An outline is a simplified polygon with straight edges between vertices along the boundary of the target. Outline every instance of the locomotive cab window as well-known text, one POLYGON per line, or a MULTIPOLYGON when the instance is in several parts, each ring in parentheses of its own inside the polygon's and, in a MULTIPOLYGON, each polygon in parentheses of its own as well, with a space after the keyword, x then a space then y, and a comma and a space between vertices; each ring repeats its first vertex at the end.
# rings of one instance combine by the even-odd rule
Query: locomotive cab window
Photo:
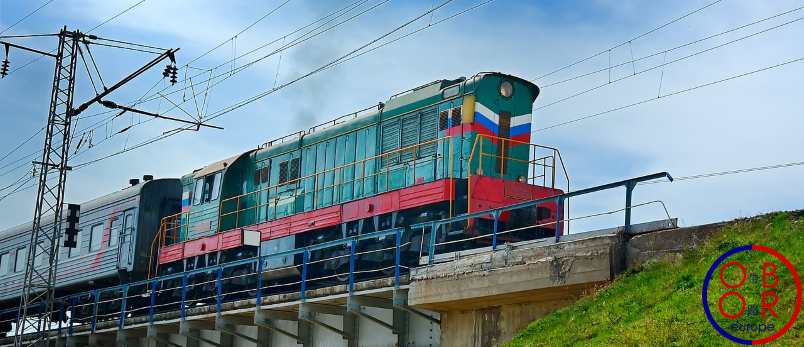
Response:
POLYGON ((220 194, 220 188, 222 175, 222 171, 209 175, 196 179, 194 188, 193 205, 196 205, 212 201, 217 200, 220 194))
POLYGON ((8 274, 9 262, 9 253, 5 253, 1 255, 0 256, 0 276, 3 276, 8 274))

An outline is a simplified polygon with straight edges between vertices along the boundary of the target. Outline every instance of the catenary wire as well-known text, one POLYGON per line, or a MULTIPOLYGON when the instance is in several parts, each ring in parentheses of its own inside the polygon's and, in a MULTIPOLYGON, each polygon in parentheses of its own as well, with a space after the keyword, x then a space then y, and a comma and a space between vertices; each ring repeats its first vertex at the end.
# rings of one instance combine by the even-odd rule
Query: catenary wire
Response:
POLYGON ((50 0, 45 3, 36 9, 19 20, 10 26, 0 31, 0 35, 1 34, 12 28, 29 17, 37 12, 46 6, 54 1, 55 0, 50 0))
POLYGON ((542 78, 564 70, 571 67, 596 57, 607 53, 612 50, 630 43, 665 27, 682 19, 692 15, 722 1, 723 0, 717 0, 671 21, 622 43, 580 60, 535 78, 530 81, 535 81, 542 78))
POLYGON ((542 131, 564 125, 596 117, 649 102, 691 91, 742 77, 769 70, 775 68, 798 62, 804 60, 804 57, 792 60, 791 60, 756 70, 737 75, 685 89, 671 93, 629 104, 605 111, 567 121, 532 131, 531 133, 542 131))
MULTIPOLYGON (((534 111, 539 110, 587 93, 626 79, 651 71, 658 68, 662 68, 667 65, 673 64, 680 61, 691 58, 704 53, 733 44, 742 40, 766 33, 772 30, 776 29, 804 20, 804 16, 796 19, 741 37, 728 42, 705 49, 668 62, 664 61, 660 64, 634 73, 599 85, 571 95, 533 109, 534 111)), ((650 55, 651 56, 655 56, 661 54, 665 54, 671 50, 667 50, 650 55)), ((686 44, 672 49, 676 49, 682 47, 689 44, 686 44)))

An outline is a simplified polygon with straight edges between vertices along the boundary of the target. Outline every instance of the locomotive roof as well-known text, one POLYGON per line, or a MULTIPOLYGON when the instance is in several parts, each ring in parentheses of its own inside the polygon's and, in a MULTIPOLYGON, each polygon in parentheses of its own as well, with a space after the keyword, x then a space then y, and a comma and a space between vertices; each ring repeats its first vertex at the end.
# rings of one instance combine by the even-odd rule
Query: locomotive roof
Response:
POLYGON ((255 160, 258 161, 321 141, 346 131, 354 130, 366 125, 379 121, 379 114, 384 119, 397 116, 427 105, 440 101, 442 97, 441 90, 456 85, 463 85, 461 94, 470 94, 474 92, 478 82, 487 76, 498 76, 513 80, 526 86, 530 90, 534 101, 540 92, 539 87, 527 80, 511 75, 498 72, 480 72, 469 78, 462 77, 451 80, 437 80, 391 96, 385 103, 380 105, 379 109, 353 118, 349 120, 338 123, 341 117, 332 122, 333 124, 316 131, 317 126, 312 127, 306 131, 297 132, 267 143, 265 147, 251 150, 206 166, 201 169, 182 177, 183 183, 189 179, 201 176, 221 170, 225 167, 224 164, 230 165, 241 156, 255 152, 255 160), (273 145, 269 144, 279 141, 273 145))
MULTIPOLYGON (((130 186, 118 191, 97 198, 83 203, 81 205, 81 210, 86 211, 91 210, 140 194, 141 190, 148 184, 153 181, 162 180, 168 180, 166 179, 156 179, 139 183, 136 185, 130 186)), ((0 240, 25 232, 29 232, 31 229, 31 221, 22 224, 0 232, 0 240)), ((42 217, 42 224, 49 224, 53 222, 54 216, 52 214, 42 217)))

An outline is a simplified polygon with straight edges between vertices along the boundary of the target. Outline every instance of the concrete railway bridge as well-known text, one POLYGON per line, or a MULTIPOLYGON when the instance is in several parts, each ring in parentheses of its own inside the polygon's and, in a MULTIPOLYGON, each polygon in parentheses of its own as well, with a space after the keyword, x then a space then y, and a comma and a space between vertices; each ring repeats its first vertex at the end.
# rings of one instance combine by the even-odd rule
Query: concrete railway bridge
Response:
MULTIPOLYGON (((630 266, 641 264, 650 259, 683 252, 686 247, 692 247, 718 229, 719 225, 678 229, 675 219, 631 225, 631 194, 637 183, 670 176, 666 173, 658 173, 493 210, 414 226, 436 230, 447 224, 491 214, 496 219, 503 211, 555 200, 562 206, 566 198, 625 186, 626 195, 625 222, 622 227, 499 245, 496 239, 504 240, 504 233, 483 235, 491 239, 489 247, 437 253, 438 244, 433 239, 418 268, 405 268, 399 261, 401 230, 389 230, 293 251, 239 262, 258 262, 255 273, 241 275, 260 277, 260 288, 255 297, 230 300, 219 290, 217 295, 202 303, 185 299, 188 273, 172 276, 178 286, 162 290, 181 290, 183 301, 173 306, 158 305, 155 299, 159 289, 136 293, 136 285, 163 289, 156 282, 172 278, 160 278, 113 288, 121 296, 101 299, 100 290, 92 292, 96 300, 83 305, 95 313, 90 318, 54 323, 50 330, 30 334, 50 334, 51 346, 356 346, 496 346, 508 341, 531 322, 553 310, 567 306, 588 291, 604 285, 630 266), (307 278, 308 254, 323 247, 343 247, 351 250, 349 280, 346 284, 324 285, 321 278, 307 278), (354 270, 355 245, 363 238, 391 237, 396 239, 396 263, 381 275, 369 276, 354 270), (302 254, 303 264, 296 290, 274 295, 262 282, 264 265, 273 259, 302 254), (117 311, 100 314, 97 308, 116 300, 117 311), (150 305, 132 305, 134 296, 150 298, 150 305)), ((222 269, 238 262, 196 271, 217 272, 220 289, 222 269)), ((13 337, 0 338, 0 346, 13 346, 13 337)), ((61 302, 75 302, 75 297, 67 297, 61 302)))

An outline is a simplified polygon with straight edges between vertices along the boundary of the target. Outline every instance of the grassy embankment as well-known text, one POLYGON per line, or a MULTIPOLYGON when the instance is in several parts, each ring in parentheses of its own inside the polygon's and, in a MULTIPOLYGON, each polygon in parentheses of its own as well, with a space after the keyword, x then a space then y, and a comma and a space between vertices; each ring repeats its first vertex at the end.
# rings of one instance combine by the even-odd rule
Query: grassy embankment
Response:
MULTIPOLYGON (((650 262, 643 267, 627 271, 609 286, 580 300, 569 307, 553 312, 531 324, 505 346, 703 346, 736 345, 720 335, 709 323, 703 311, 701 299, 704 279, 707 272, 716 259, 726 251, 742 245, 762 245, 776 250, 790 261, 804 282, 804 211, 776 213, 735 220, 700 247, 686 252, 680 257, 650 262)), ((785 290, 779 294, 780 304, 785 306, 775 319, 746 315, 734 320, 725 319, 717 310, 717 301, 726 290, 715 273, 709 287, 709 300, 712 313, 726 330, 732 323, 776 323, 776 329, 781 328, 791 315, 795 292, 792 275, 780 262, 776 261, 780 282, 779 287, 785 290)), ((768 345, 804 345, 804 320, 799 313, 799 318, 786 334, 768 345)), ((727 260, 745 262, 772 260, 754 251, 745 251, 731 257, 727 260)), ((739 283, 742 273, 736 266, 729 266, 724 275, 728 284, 739 283)), ((725 311, 731 314, 739 312, 741 304, 737 297, 729 296, 724 301, 725 311)), ((746 287, 731 290, 741 292, 762 291, 762 277, 756 285, 747 280, 746 287)), ((747 305, 760 304, 759 294, 753 297, 746 295, 747 305)), ((751 339, 769 336, 767 332, 755 337, 737 332, 734 336, 751 339)), ((749 272, 762 273, 761 268, 753 269, 743 262, 749 272)))

